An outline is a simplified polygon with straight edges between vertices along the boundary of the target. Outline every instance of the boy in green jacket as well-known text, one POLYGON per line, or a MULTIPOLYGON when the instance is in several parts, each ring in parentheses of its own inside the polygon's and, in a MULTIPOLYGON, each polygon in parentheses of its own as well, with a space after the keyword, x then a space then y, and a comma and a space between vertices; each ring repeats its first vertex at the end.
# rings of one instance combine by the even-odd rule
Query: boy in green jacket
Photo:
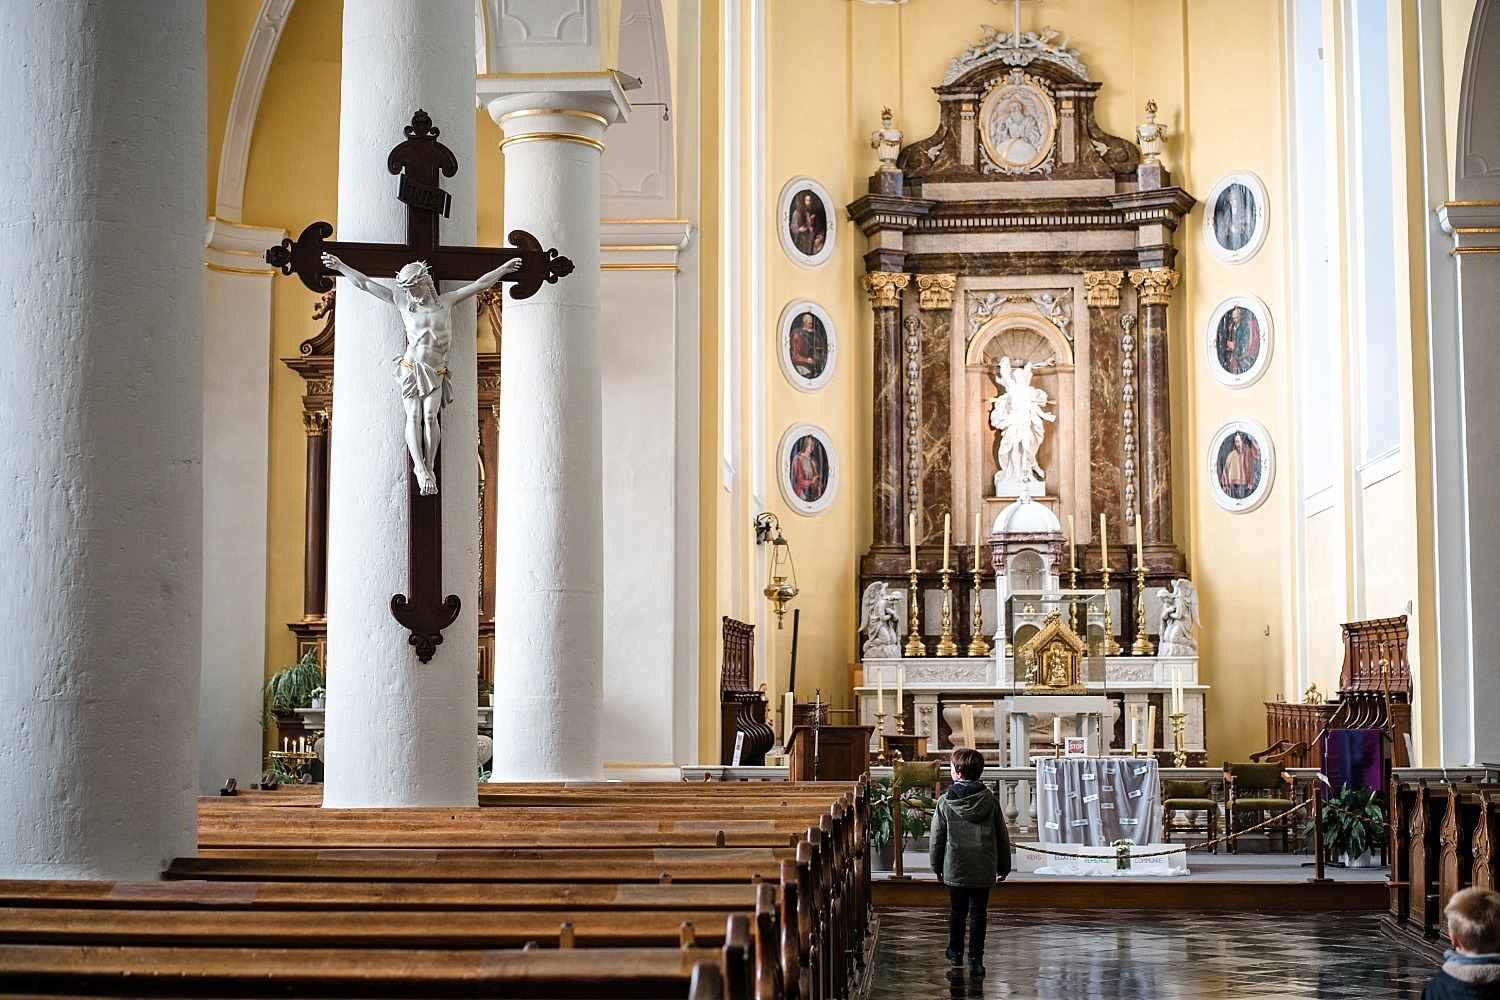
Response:
POLYGON ((968 969, 971 975, 982 976, 989 892, 994 883, 1004 881, 1011 869, 1011 850, 1003 812, 990 789, 979 781, 985 762, 978 750, 960 747, 952 752, 951 767, 954 783, 936 804, 930 836, 930 858, 932 870, 950 891, 949 940, 946 956, 953 967, 959 967, 963 961, 966 917, 969 925, 968 969))

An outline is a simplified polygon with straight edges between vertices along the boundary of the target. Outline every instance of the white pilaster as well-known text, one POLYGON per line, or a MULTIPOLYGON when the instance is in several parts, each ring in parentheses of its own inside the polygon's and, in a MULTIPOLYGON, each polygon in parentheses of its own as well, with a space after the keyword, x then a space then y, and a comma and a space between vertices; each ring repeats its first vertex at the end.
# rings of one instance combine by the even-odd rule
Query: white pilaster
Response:
POLYGON ((0 613, 6 623, 0 697, 9 717, 0 729, 0 878, 149 879, 196 846, 195 764, 199 689, 202 496, 203 215, 206 198, 206 7, 198 0, 127 5, 55 0, 0 6, 0 33, 9 57, 0 61, 0 124, 12 139, 0 146, 0 287, 10 329, 0 366, 0 428, 5 456, 0 482, 0 613))
POLYGON ((209 222, 205 252, 203 459, 203 602, 198 793, 213 794, 229 776, 248 788, 260 771, 263 734, 257 721, 261 712, 265 661, 269 411, 271 330, 271 285, 275 271, 264 259, 264 248, 279 243, 286 232, 216 220, 209 222))
MULTIPOLYGON (((338 292, 339 343, 336 354, 329 499, 327 764, 324 805, 338 807, 473 805, 477 802, 475 760, 477 532, 474 511, 478 487, 473 445, 477 435, 474 318, 471 307, 455 308, 449 356, 455 399, 442 413, 443 592, 460 595, 463 609, 430 662, 422 665, 390 611, 391 595, 408 592, 408 458, 402 435, 404 413, 391 362, 405 350, 405 336, 397 311, 341 279, 338 292)), ((338 240, 400 242, 406 240, 406 207, 398 201, 385 159, 418 108, 426 110, 460 163, 456 177, 441 181, 452 196, 452 217, 442 222, 441 237, 446 244, 472 244, 475 236, 473 69, 473 8, 458 3, 418 4, 406 0, 345 0, 340 126, 338 240)))
POLYGON ((628 105, 613 73, 482 77, 479 96, 504 133, 506 230, 524 229, 572 260, 576 270, 524 300, 507 299, 502 347, 497 497, 495 773, 499 780, 585 779, 602 777, 602 443, 600 349, 600 158, 606 126, 625 118, 628 105))

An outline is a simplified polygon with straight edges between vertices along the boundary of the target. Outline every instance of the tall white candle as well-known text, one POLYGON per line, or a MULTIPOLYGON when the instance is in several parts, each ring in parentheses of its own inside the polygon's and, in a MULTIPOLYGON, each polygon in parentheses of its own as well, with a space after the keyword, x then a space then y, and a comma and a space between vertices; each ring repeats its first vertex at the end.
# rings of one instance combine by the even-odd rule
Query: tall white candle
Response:
POLYGON ((943 557, 943 563, 942 568, 943 572, 947 572, 950 566, 949 561, 949 554, 951 534, 951 512, 945 513, 944 524, 943 557))
POLYGON ((884 712, 883 671, 881 668, 876 668, 877 680, 877 697, 876 714, 884 712))
POLYGON ((1076 529, 1074 515, 1069 513, 1069 553, 1070 557, 1069 566, 1070 570, 1077 570, 1076 557, 1076 529))
POLYGON ((1138 732, 1139 717, 1132 711, 1130 722, 1130 744, 1133 753, 1135 747, 1139 745, 1138 732))
POLYGON ((904 712, 903 686, 904 688, 904 666, 898 666, 895 712, 899 717, 904 712))
POLYGON ((793 726, 794 704, 794 693, 789 691, 784 695, 783 718, 783 746, 789 745, 791 739, 793 726))
POLYGON ((981 571, 980 550, 981 544, 980 539, 981 517, 980 513, 976 512, 974 518, 974 531, 972 540, 974 547, 974 564, 973 569, 976 574, 981 571))
POLYGON ((1174 665, 1173 670, 1172 703, 1172 712, 1175 714, 1181 712, 1182 693, 1181 680, 1181 669, 1179 665, 1174 665))
POLYGON ((1101 565, 1107 568, 1108 564, 1107 533, 1107 528, 1106 515, 1102 512, 1099 517, 1100 527, 1101 565))
POLYGON ((908 533, 909 541, 910 563, 910 572, 915 573, 917 569, 916 555, 917 539, 917 514, 915 510, 909 513, 909 529, 908 533))
POLYGON ((1061 721, 1060 716, 1054 716, 1053 721, 1053 744, 1061 744, 1061 721))

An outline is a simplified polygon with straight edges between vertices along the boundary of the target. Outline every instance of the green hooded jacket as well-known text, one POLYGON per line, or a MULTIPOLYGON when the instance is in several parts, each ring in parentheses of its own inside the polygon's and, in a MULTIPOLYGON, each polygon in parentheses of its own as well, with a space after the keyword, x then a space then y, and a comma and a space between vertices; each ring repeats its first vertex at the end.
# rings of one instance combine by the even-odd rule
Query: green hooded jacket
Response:
POLYGON ((1003 813, 990 789, 980 781, 958 781, 936 803, 930 835, 930 857, 932 869, 946 885, 967 888, 985 888, 993 885, 998 877, 1008 875, 1011 869, 1011 849, 1003 813))

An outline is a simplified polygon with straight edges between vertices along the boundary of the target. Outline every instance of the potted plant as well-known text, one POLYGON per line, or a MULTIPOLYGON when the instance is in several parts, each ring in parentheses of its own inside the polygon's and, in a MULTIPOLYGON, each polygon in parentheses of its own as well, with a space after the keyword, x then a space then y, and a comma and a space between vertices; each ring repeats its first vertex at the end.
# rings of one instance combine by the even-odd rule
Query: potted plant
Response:
POLYGON ((491 681, 480 676, 477 683, 479 703, 482 706, 493 706, 494 685, 491 681))
POLYGON ((321 710, 326 707, 326 690, 323 686, 318 686, 311 692, 308 707, 314 709, 321 710))
POLYGON ((322 696, 324 692, 325 675, 317 660, 317 650, 310 646, 297 662, 273 673, 266 683, 265 690, 272 712, 289 712, 298 708, 309 707, 314 695, 322 696))
MULTIPOLYGON (((872 849, 876 855, 875 869, 885 871, 893 870, 895 846, 891 843, 894 829, 892 778, 876 778, 871 783, 870 840, 872 849)), ((902 808, 903 850, 912 841, 926 835, 934 802, 932 798, 918 793, 915 789, 908 789, 901 798, 902 808)))
MULTIPOLYGON (((1325 801, 1322 808, 1323 846, 1346 867, 1369 867, 1373 865, 1372 850, 1385 844, 1388 816, 1383 796, 1379 791, 1366 787, 1355 789, 1345 784, 1338 793, 1325 801)), ((1314 825, 1308 822, 1303 835, 1304 847, 1310 846, 1314 835, 1314 825)))

